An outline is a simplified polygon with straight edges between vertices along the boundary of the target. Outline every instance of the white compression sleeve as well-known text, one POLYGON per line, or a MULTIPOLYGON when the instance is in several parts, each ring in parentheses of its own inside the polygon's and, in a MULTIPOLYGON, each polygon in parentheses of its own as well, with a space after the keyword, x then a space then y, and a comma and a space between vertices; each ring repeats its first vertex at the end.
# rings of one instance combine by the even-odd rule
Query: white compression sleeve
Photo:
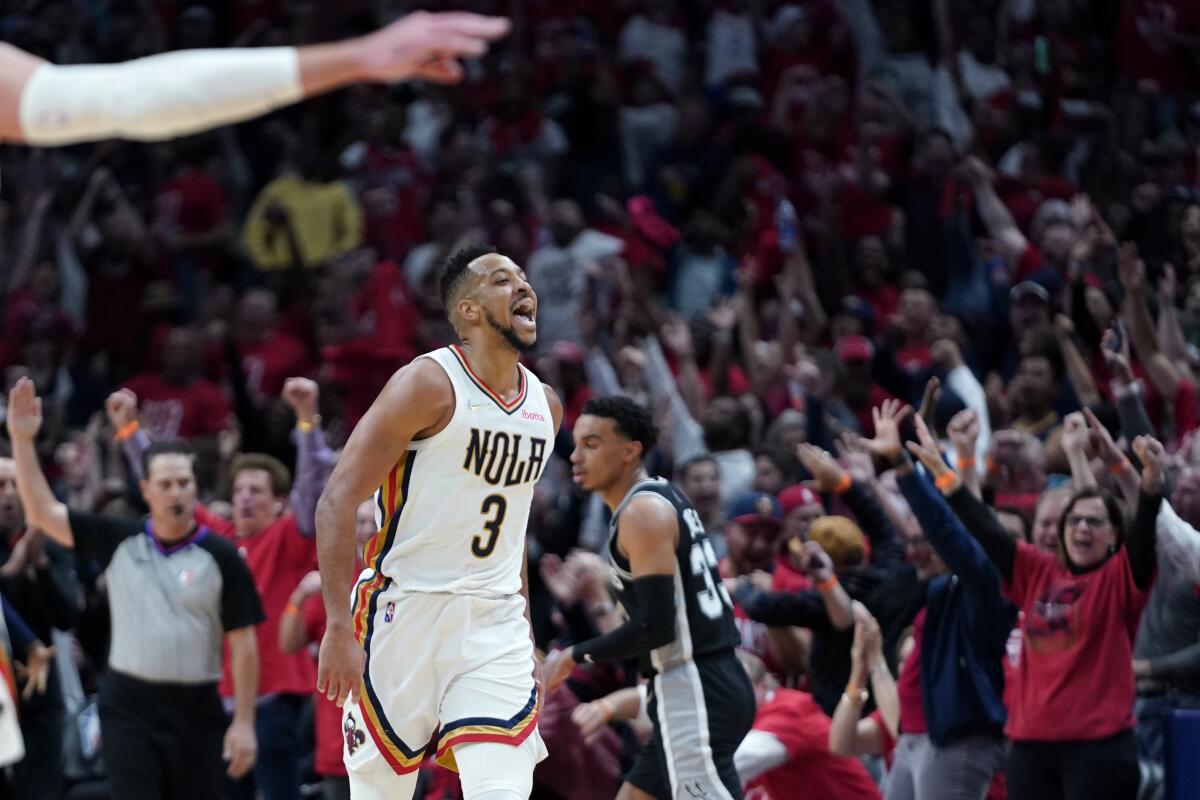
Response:
POLYGON ((190 50, 167 53, 114 65, 40 66, 30 77, 20 96, 20 118, 24 140, 31 145, 54 146, 115 138, 151 141, 171 138, 249 119, 303 98, 297 49, 277 46, 273 48, 190 50))

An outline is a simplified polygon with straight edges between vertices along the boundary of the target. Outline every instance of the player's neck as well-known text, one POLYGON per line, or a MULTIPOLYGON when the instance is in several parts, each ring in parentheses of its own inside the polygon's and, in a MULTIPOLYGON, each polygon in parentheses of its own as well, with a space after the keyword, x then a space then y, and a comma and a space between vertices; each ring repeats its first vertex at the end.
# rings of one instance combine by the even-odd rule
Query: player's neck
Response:
POLYGON ((520 389, 520 381, 517 366, 519 359, 519 352, 504 343, 488 343, 472 346, 471 341, 463 341, 460 347, 472 371, 486 386, 506 400, 510 400, 520 389))
POLYGON ((610 511, 615 511, 633 486, 637 483, 648 478, 648 474, 643 466, 639 465, 634 469, 625 474, 600 495, 610 511))

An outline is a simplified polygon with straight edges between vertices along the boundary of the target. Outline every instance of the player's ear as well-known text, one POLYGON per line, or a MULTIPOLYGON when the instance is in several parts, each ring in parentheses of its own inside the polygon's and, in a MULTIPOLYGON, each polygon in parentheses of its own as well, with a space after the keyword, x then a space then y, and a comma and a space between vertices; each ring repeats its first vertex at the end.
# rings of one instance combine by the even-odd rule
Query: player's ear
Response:
POLYGON ((456 305, 456 310, 459 318, 465 322, 475 323, 479 321, 480 315, 480 309, 478 304, 471 296, 463 295, 458 301, 456 305))

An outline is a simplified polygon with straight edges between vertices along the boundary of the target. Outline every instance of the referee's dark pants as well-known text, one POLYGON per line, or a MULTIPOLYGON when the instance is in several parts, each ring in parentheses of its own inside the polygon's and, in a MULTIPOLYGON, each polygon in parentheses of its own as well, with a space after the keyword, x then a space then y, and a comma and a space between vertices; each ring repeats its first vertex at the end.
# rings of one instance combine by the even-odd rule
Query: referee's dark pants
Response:
POLYGON ((222 759, 225 717, 215 684, 160 684, 147 682, 109 670, 101 689, 99 708, 105 768, 114 800, 217 800, 225 768, 222 759))

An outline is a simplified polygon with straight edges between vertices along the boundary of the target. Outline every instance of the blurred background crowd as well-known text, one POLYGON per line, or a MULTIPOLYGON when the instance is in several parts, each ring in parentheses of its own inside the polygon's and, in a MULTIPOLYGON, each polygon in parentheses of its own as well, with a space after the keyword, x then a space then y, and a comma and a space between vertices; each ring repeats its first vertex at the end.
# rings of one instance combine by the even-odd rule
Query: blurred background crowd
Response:
MULTIPOLYGON (((524 267, 539 297, 539 342, 527 364, 564 399, 564 429, 538 492, 528 532, 534 629, 540 649, 586 638, 613 621, 603 557, 608 510, 570 484, 570 427, 589 397, 623 393, 653 407, 664 434, 648 463, 685 489, 717 544, 765 708, 782 691, 812 693, 786 743, 794 780, 759 779, 752 798, 876 798, 885 738, 929 733, 912 715, 922 697, 905 642, 922 639, 924 585, 944 570, 919 510, 871 440, 884 402, 919 404, 949 456, 1015 538, 1057 554, 1073 485, 1116 487, 1135 435, 1154 435, 1166 445, 1170 504, 1187 525, 1200 524, 1200 91, 1200 7, 1187 0, 470 0, 421 3, 511 16, 515 30, 455 86, 356 87, 214 134, 158 145, 111 143, 58 150, 0 149, 0 363, 5 388, 30 375, 47 415, 38 450, 56 491, 73 509, 139 515, 134 468, 141 438, 190 440, 207 510, 247 538, 294 513, 296 537, 311 531, 311 494, 326 472, 297 464, 298 451, 327 464, 395 368, 453 338, 436 297, 439 264, 460 245, 489 243, 524 267), (862 652, 878 617, 880 659, 900 677, 900 722, 876 715, 871 742, 830 751, 830 729, 853 669, 860 689, 877 677, 862 652), (239 468, 271 472, 272 495, 288 501, 289 475, 237 457, 268 454, 298 474, 292 509, 240 505, 233 487, 239 468), (817 542, 856 606, 856 622, 831 620, 809 573, 825 564, 790 542, 817 542), (812 783, 814 774, 861 769, 872 779, 812 783), (320 447, 300 441, 315 426, 324 434, 320 447)), ((18 797, 105 796, 93 698, 105 664, 108 624, 102 575, 25 527, 11 481, 0 475, 0 590, 56 655, 49 687, 20 705, 29 754, 9 775, 18 797)), ((316 42, 364 32, 419 5, 401 0, 8 0, 0 4, 0 37, 59 63, 114 62, 174 48, 316 42)), ((1160 563, 1145 618, 1128 629, 1125 664, 1109 680, 1136 680, 1142 785, 1151 792, 1160 778, 1166 709, 1200 707, 1200 574, 1160 563)), ((623 709, 633 670, 590 667, 549 700, 541 725, 552 755, 538 770, 536 797, 611 798, 647 726, 623 709)), ((299 755, 304 797, 339 773, 342 733, 298 685, 265 686, 284 646, 312 661, 306 632, 280 626, 284 603, 319 602, 313 577, 267 591, 263 703, 293 697, 303 722, 282 746, 299 755)), ((990 667, 1021 669, 1020 619, 990 667)), ((426 797, 456 797, 451 774, 429 772, 426 797)), ((300 576, 316 563, 309 541, 294 552, 300 576)), ((1067 739, 1105 739, 1125 728, 1064 733, 1067 739)), ((269 800, 277 794, 261 757, 258 791, 269 800)), ((1004 708, 981 724, 998 736, 1004 708)), ((254 796, 246 781, 229 796, 254 796)))

